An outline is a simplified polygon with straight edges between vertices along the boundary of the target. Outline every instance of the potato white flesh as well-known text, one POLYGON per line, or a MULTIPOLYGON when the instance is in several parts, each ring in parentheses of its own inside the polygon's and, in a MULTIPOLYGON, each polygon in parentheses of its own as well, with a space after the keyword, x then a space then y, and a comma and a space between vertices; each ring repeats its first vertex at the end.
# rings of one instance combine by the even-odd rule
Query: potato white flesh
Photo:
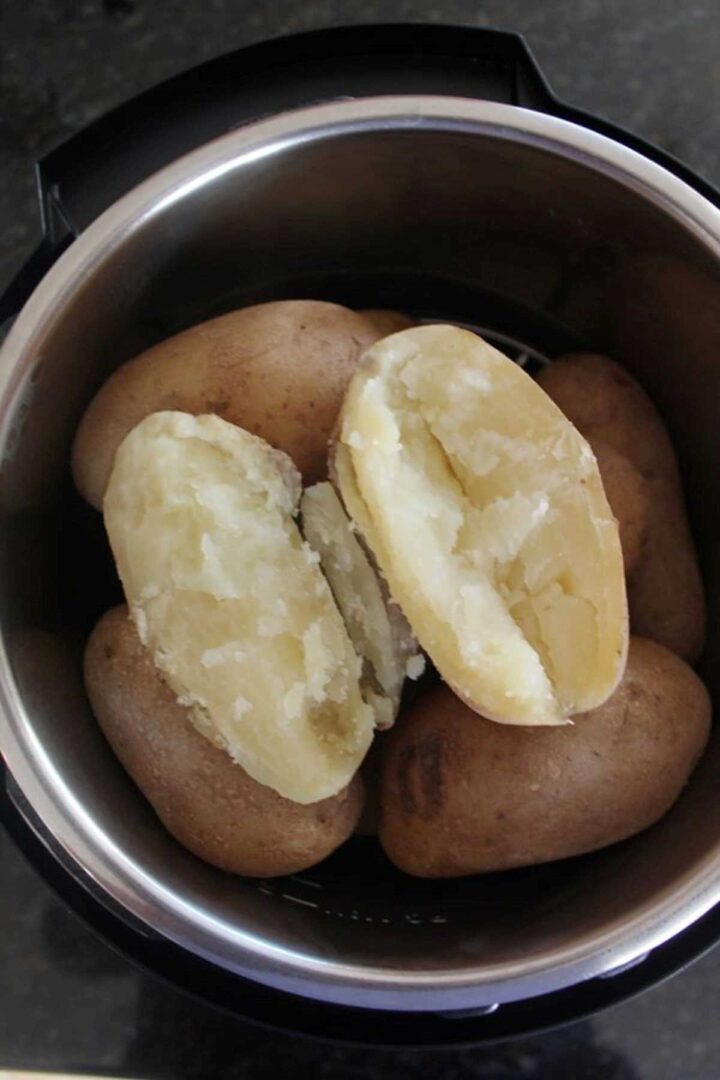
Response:
POLYGON ((320 557, 321 568, 329 584, 356 651, 363 661, 362 689, 364 698, 374 708, 376 727, 389 728, 396 718, 405 677, 417 678, 424 668, 424 659, 418 651, 417 642, 398 606, 390 602, 366 551, 354 534, 352 525, 331 483, 323 482, 306 489, 301 500, 302 527, 305 538, 320 557))
POLYGON ((509 359, 471 332, 443 325, 414 328, 373 345, 352 378, 341 416, 333 467, 346 508, 357 523, 420 642, 446 680, 477 712, 502 723, 537 725, 563 724, 570 715, 597 707, 614 691, 624 669, 627 650, 627 610, 622 557, 617 526, 605 496, 595 459, 587 443, 533 380, 509 359))
POLYGON ((300 493, 299 475, 288 457, 258 438, 217 417, 163 411, 149 416, 128 434, 118 450, 104 501, 105 524, 130 609, 142 641, 181 703, 192 707, 193 722, 207 738, 226 749, 251 777, 297 803, 311 803, 335 794, 350 782, 372 740, 373 712, 362 699, 359 684, 361 667, 315 554, 303 540, 293 519, 300 493))

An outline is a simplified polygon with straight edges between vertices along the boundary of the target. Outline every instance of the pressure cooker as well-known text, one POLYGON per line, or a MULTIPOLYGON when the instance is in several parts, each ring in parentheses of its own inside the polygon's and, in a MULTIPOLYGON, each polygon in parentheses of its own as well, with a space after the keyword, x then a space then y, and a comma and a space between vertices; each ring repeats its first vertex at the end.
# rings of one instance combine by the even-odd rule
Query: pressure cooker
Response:
POLYGON ((113 368, 151 344, 204 318, 250 303, 292 296, 333 300, 355 307, 389 307, 477 328, 513 356, 539 365, 568 350, 608 351, 637 375, 662 410, 678 449, 707 589, 712 629, 701 672, 713 692, 720 690, 720 303, 720 196, 709 184, 657 147, 555 98, 520 36, 496 31, 432 25, 387 25, 330 30, 272 41, 227 55, 160 85, 95 122, 37 165, 43 240, 0 300, 0 321, 9 326, 0 361, 0 728, 3 759, 0 810, 8 831, 60 897, 127 956, 184 989, 243 1017, 309 1034, 381 1045, 445 1045, 501 1039, 567 1021, 629 996, 677 970, 720 937, 720 747, 715 739, 679 803, 655 828, 602 852, 540 867, 449 882, 413 880, 394 870, 371 839, 354 839, 314 870, 272 881, 237 878, 203 864, 172 841, 116 762, 89 711, 81 680, 82 643, 95 619, 120 597, 99 515, 83 504, 69 480, 69 445, 84 406, 113 368))

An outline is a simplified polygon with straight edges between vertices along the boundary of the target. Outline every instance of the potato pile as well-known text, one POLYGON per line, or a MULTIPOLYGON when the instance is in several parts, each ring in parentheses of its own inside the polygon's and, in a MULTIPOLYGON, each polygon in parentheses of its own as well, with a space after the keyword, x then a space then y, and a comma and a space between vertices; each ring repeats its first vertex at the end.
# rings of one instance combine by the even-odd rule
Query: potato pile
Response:
POLYGON ((112 748, 170 833, 196 855, 226 870, 259 877, 290 873, 321 861, 352 834, 374 832, 396 866, 419 877, 451 877, 565 858, 619 841, 655 823, 676 800, 704 749, 711 721, 707 690, 686 662, 696 660, 704 638, 703 594, 674 452, 658 414, 638 384, 607 357, 571 356, 554 362, 535 380, 477 335, 451 326, 418 326, 405 314, 376 309, 359 312, 319 301, 280 301, 242 309, 176 335, 125 364, 100 388, 79 425, 71 459, 77 487, 102 512, 127 604, 106 613, 89 637, 84 677, 91 706, 112 748), (405 680, 421 677, 427 659, 431 668, 412 704, 402 705, 405 680))

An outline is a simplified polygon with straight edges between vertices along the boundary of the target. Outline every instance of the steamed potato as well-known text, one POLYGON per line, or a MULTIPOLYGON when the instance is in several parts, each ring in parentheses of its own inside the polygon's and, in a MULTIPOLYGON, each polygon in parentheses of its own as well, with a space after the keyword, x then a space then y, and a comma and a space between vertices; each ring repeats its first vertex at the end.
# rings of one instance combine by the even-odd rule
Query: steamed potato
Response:
POLYGON ((262 440, 217 417, 164 411, 147 417, 126 436, 117 453, 104 501, 105 525, 131 613, 143 644, 200 732, 229 753, 254 780, 299 803, 312 803, 336 794, 350 782, 373 739, 374 711, 362 698, 360 683, 362 667, 319 565, 319 556, 304 542, 294 520, 300 493, 300 478, 288 457, 262 440))
POLYGON ((632 637, 624 679, 608 702, 563 728, 513 728, 492 723, 471 711, 442 684, 418 700, 384 739, 381 802, 380 838, 387 855, 402 870, 421 877, 450 877, 511 868, 555 860, 592 851, 631 836, 656 822, 675 802, 702 753, 709 735, 710 701, 705 687, 689 666, 662 645, 632 637))
POLYGON ((398 333, 372 347, 353 376, 343 405, 332 467, 343 498, 420 643, 447 682, 476 710, 500 723, 555 725, 604 701, 616 687, 624 667, 627 644, 627 618, 624 573, 617 524, 608 505, 594 456, 586 442, 524 371, 473 333, 449 326, 428 326, 398 333))
POLYGON ((417 322, 409 316, 401 312, 388 309, 364 309, 359 312, 372 326, 378 337, 382 338, 389 335, 415 326, 417 322))
POLYGON ((77 430, 72 453, 72 468, 77 488, 91 504, 100 509, 116 451, 126 434, 149 413, 172 409, 195 414, 214 413, 242 427, 289 454, 308 484, 327 477, 327 445, 349 380, 362 353, 377 339, 378 332, 360 315, 336 304, 295 300, 266 303, 238 310, 191 328, 164 341, 124 364, 107 380, 90 403, 77 430))
POLYGON ((406 675, 416 679, 423 671, 425 661, 418 652, 417 642, 399 608, 389 600, 386 589, 368 554, 355 535, 350 521, 331 483, 324 482, 307 489, 301 499, 302 529, 304 537, 320 558, 320 566, 330 587, 356 652, 363 662, 361 689, 365 700, 374 708, 376 728, 388 728, 394 723, 406 675))
POLYGON ((643 476, 628 459, 600 438, 588 439, 595 456, 608 503, 618 523, 620 539, 626 576, 632 573, 641 558, 647 536, 648 502, 647 484, 643 476))
POLYGON ((253 780, 225 751, 213 745, 195 730, 188 707, 180 704, 143 647, 125 606, 109 611, 96 626, 88 642, 85 657, 85 682, 91 706, 112 749, 171 834, 184 846, 204 860, 226 870, 252 876, 271 876, 295 872, 314 865, 338 847, 352 833, 362 809, 363 793, 359 776, 335 796, 307 806, 298 805, 253 780))
POLYGON ((705 639, 705 600, 695 549, 686 514, 681 479, 673 447, 658 412, 638 383, 621 367, 605 356, 578 353, 556 360, 538 375, 539 384, 588 440, 600 439, 629 460, 643 478, 647 493, 647 521, 645 545, 627 583, 632 632, 662 643, 691 663, 700 655, 705 639))

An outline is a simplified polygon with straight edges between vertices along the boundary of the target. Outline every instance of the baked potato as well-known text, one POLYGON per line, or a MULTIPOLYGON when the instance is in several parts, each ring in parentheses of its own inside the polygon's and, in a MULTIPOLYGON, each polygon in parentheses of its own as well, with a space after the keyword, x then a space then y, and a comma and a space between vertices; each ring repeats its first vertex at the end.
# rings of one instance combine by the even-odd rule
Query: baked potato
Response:
POLYGON ((610 509, 591 448, 527 374, 475 334, 455 327, 438 325, 407 330, 380 341, 366 355, 353 376, 341 412, 331 468, 347 510, 354 519, 420 643, 447 682, 473 708, 495 721, 514 724, 562 725, 570 715, 597 706, 613 692, 624 670, 627 645, 627 614, 623 563, 617 524, 610 509))
POLYGON ((600 438, 593 438, 588 441, 595 456, 607 499, 618 525, 626 577, 634 571, 643 553, 647 537, 648 505, 647 483, 637 468, 622 454, 600 438))
POLYGON ((363 805, 362 781, 358 775, 335 796, 307 805, 299 805, 252 779, 240 765, 196 730, 190 707, 179 702, 142 643, 124 605, 107 612, 93 630, 86 647, 84 666, 85 683, 92 709, 113 751, 171 834, 198 857, 225 870, 245 875, 266 877, 296 872, 319 862, 341 844, 354 830, 363 805))
POLYGON ((656 822, 676 801, 704 749, 709 734, 711 709, 706 687, 688 665, 662 645, 633 636, 623 681, 610 699, 593 711, 575 718, 573 724, 560 728, 520 728, 495 724, 471 711, 443 684, 432 689, 399 719, 394 729, 384 737, 380 798, 380 840, 391 861, 407 873, 422 877, 452 877, 546 862, 592 851, 631 836, 656 822))
POLYGON ((104 520, 124 592, 141 641, 200 732, 230 754, 254 780, 299 803, 312 803, 336 794, 349 783, 373 740, 374 711, 363 699, 360 686, 362 667, 320 567, 318 555, 304 542, 294 519, 300 495, 300 477, 289 458, 258 438, 214 415, 194 417, 186 413, 164 412, 149 415, 126 436, 118 450, 104 500, 104 520))
POLYGON ((259 436, 291 457, 307 484, 327 478, 327 446, 349 380, 362 353, 378 338, 378 331, 360 315, 336 304, 307 300, 290 300, 266 303, 244 308, 192 327, 152 347, 119 368, 98 391, 81 419, 72 448, 72 470, 79 492, 99 510, 117 449, 126 434, 150 413, 169 410, 200 414, 213 413, 259 436))

